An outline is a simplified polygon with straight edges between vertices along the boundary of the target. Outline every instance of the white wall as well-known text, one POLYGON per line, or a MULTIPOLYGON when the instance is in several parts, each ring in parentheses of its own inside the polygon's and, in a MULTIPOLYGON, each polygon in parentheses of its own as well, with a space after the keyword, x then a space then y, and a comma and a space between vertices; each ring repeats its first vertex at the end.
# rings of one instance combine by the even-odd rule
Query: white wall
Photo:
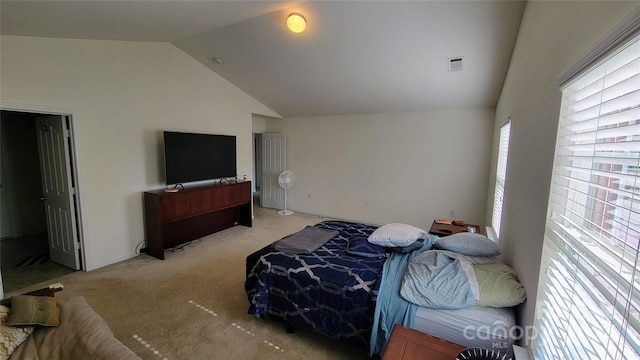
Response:
POLYGON ((172 45, 165 43, 101 41, 1 36, 0 64, 2 97, 0 105, 4 108, 72 113, 74 124, 85 249, 88 271, 133 256, 136 245, 145 238, 142 196, 143 191, 164 186, 162 149, 162 130, 172 130, 237 135, 238 173, 252 175, 252 113, 279 116, 172 45))
POLYGON ((457 218, 471 223, 484 224, 494 115, 493 109, 468 109, 414 113, 403 113, 279 119, 267 121, 267 131, 287 133, 287 167, 296 173, 297 184, 288 192, 288 208, 297 211, 381 224, 393 222, 402 222, 429 229, 434 217, 449 217, 449 209, 455 210, 457 218))
MULTIPOLYGON (((499 136, 499 124, 509 115, 512 119, 510 146, 500 242, 504 244, 505 260, 516 269, 525 288, 529 299, 521 309, 520 324, 527 326, 533 323, 536 293, 547 206, 561 97, 556 81, 557 76, 566 69, 629 13, 640 2, 636 1, 528 1, 507 76, 496 110, 494 137, 494 170, 499 136)), ((487 223, 492 214, 487 211, 487 223)), ((492 180, 490 190, 492 194, 494 180, 492 180)), ((492 206, 492 198, 488 202, 488 208, 492 206)), ((490 178, 495 180, 495 169, 490 178)))

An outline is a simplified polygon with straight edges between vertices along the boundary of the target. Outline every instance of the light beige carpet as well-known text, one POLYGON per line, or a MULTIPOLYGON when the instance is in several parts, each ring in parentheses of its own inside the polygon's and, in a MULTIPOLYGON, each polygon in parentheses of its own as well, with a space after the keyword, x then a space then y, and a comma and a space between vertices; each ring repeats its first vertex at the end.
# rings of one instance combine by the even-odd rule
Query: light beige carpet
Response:
MULTIPOLYGON (((56 297, 83 295, 92 307, 107 321, 117 338, 144 359, 368 359, 367 352, 317 334, 301 331, 290 334, 286 333, 282 323, 257 318, 247 313, 248 303, 244 289, 245 259, 247 255, 284 236, 325 219, 320 217, 298 214, 287 216, 277 215, 275 210, 256 207, 253 228, 238 226, 209 236, 186 247, 180 252, 167 251, 164 261, 145 255, 89 272, 75 272, 52 281, 64 283, 65 288, 56 297)), ((51 282, 45 282, 29 288, 37 288, 51 282)), ((27 289, 5 294, 9 296, 27 289)))

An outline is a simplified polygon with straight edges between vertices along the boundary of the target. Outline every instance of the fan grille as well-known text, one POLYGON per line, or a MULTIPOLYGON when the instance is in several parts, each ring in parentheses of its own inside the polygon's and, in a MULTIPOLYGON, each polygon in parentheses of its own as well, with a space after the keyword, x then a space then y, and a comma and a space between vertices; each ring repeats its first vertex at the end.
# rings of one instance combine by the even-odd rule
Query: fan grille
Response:
POLYGON ((284 171, 279 175, 278 180, 278 184, 284 189, 290 189, 295 183, 295 175, 293 172, 289 171, 284 171))

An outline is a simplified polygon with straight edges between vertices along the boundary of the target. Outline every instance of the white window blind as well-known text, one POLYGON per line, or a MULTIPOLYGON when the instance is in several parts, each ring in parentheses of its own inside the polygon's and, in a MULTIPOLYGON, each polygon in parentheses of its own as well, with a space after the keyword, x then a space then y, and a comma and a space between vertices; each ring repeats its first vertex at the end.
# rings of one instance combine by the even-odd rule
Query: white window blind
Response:
POLYGON ((535 322, 538 335, 532 342, 532 351, 535 359, 640 359, 640 265, 639 254, 640 232, 640 36, 637 36, 605 60, 568 84, 562 91, 562 101, 544 241, 535 322))
POLYGON ((495 190, 494 197, 492 219, 492 228, 494 229, 496 236, 499 236, 502 217, 502 212, 505 184, 507 164, 509 144, 511 123, 509 119, 507 122, 500 127, 500 134, 497 165, 495 190))

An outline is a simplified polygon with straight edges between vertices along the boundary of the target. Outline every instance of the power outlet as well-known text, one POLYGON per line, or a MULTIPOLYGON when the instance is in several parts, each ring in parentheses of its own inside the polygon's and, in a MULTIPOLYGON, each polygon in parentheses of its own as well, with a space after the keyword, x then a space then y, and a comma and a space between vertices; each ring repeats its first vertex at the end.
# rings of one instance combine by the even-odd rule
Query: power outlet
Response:
POLYGON ((449 211, 449 217, 453 219, 454 217, 455 219, 455 210, 451 209, 449 211))

